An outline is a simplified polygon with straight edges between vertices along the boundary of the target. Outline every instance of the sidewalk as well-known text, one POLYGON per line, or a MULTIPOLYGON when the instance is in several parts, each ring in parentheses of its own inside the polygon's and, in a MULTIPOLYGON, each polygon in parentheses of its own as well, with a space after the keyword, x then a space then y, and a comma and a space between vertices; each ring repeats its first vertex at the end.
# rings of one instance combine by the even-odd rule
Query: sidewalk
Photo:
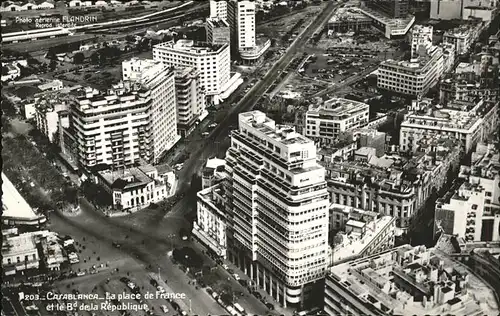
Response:
MULTIPOLYGON (((289 316, 293 316, 293 310, 283 308, 280 303, 276 302, 276 300, 272 297, 260 287, 259 286, 258 291, 264 300, 274 305, 274 310, 269 312, 269 314, 275 314, 289 316)), ((248 282, 248 281, 255 282, 252 280, 237 267, 229 261, 228 260, 224 260, 224 262, 230 269, 234 270, 235 274, 239 274, 240 278, 248 282)), ((252 295, 254 294, 250 294, 248 295, 252 295)))

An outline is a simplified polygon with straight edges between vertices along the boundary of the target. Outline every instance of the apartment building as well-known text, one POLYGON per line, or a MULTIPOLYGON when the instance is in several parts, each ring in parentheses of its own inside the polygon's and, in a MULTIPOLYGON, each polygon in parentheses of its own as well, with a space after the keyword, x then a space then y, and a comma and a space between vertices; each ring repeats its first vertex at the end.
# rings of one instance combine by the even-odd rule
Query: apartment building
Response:
POLYGON ((443 43, 447 43, 455 45, 455 50, 457 55, 466 54, 470 49, 475 40, 477 39, 484 26, 483 23, 476 20, 470 20, 468 23, 447 31, 443 35, 443 43))
POLYGON ((196 42, 189 40, 180 40, 176 42, 166 42, 153 46, 153 56, 154 60, 161 61, 176 68, 187 67, 191 67, 199 71, 201 82, 205 90, 208 104, 217 104, 223 100, 222 96, 225 91, 229 89, 230 81, 230 51, 229 44, 217 45, 206 43, 196 42))
POLYGON ((400 129, 400 150, 405 151, 414 152, 416 142, 424 138, 431 137, 434 135, 447 135, 460 141, 463 149, 466 153, 470 152, 477 143, 482 141, 498 127, 498 103, 481 100, 475 103, 471 103, 460 101, 455 101, 449 104, 444 107, 440 105, 436 106, 432 106, 432 101, 428 99, 414 101, 408 114, 406 114, 400 129))
POLYGON ((51 143, 55 142, 57 139, 59 117, 61 112, 67 110, 71 97, 67 88, 60 91, 49 91, 35 95, 34 100, 27 101, 24 105, 25 109, 25 113, 31 113, 26 117, 33 119, 36 127, 51 143))
POLYGON ((240 1, 236 0, 227 0, 225 5, 220 6, 220 13, 214 17, 227 21, 230 30, 231 42, 231 48, 233 55, 238 57, 241 62, 248 64, 252 64, 261 60, 263 55, 269 48, 271 44, 270 39, 257 39, 255 30, 256 18, 256 5, 255 1, 247 0, 240 1), (226 10, 225 13, 221 11, 226 10))
POLYGON ((469 167, 462 166, 461 175, 467 179, 458 189, 453 188, 444 197, 439 199, 436 205, 435 218, 435 234, 442 233, 462 238, 467 242, 486 241, 500 241, 500 156, 493 144, 488 145, 478 144, 477 149, 473 154, 472 159, 473 164, 469 167))
POLYGON ((86 168, 101 164, 111 165, 115 168, 130 166, 142 160, 155 163, 166 150, 170 149, 180 137, 176 133, 172 134, 168 131, 176 130, 175 113, 175 84, 173 71, 166 69, 153 80, 158 81, 158 85, 153 89, 148 89, 144 86, 136 82, 125 81, 114 86, 106 92, 101 92, 91 88, 85 88, 75 91, 74 99, 70 105, 68 113, 69 127, 63 131, 61 146, 64 153, 70 155, 82 166, 86 168))
POLYGON ((461 150, 456 142, 446 137, 427 139, 420 143, 418 152, 415 156, 408 158, 387 155, 383 157, 376 157, 374 148, 371 156, 366 159, 359 159, 348 161, 320 162, 326 167, 326 176, 331 203, 348 206, 395 217, 398 234, 410 227, 412 220, 419 212, 432 193, 440 190, 446 182, 447 175, 450 168, 457 169, 461 154, 461 150))
POLYGON ((137 210, 147 207, 152 203, 157 203, 163 200, 171 194, 174 186, 175 179, 175 175, 172 169, 166 165, 159 165, 155 167, 149 164, 142 164, 136 167, 132 167, 118 170, 108 170, 98 171, 95 176, 96 182, 101 184, 112 197, 112 205, 115 210, 137 210))
POLYGON ((255 25, 255 20, 256 6, 254 1, 247 0, 239 1, 230 0, 227 3, 228 22, 231 28, 232 38, 234 44, 238 51, 243 50, 248 48, 252 48, 256 46, 255 25))
POLYGON ((429 25, 430 26, 420 25, 414 25, 408 34, 409 34, 409 41, 411 48, 411 58, 416 58, 419 47, 423 47, 426 49, 430 48, 432 45, 433 31, 433 27, 429 25))
POLYGON ((337 141, 341 133, 350 130, 363 127, 369 122, 369 104, 341 98, 333 98, 324 102, 311 105, 305 115, 304 121, 305 123, 303 131, 304 135, 318 143, 323 144, 332 144, 337 141))
POLYGON ((164 63, 148 59, 143 59, 133 58, 122 63, 123 80, 128 84, 140 84, 140 88, 150 91, 151 101, 148 111, 149 117, 148 121, 149 129, 149 147, 151 151, 149 161, 156 163, 162 155, 172 148, 180 139, 177 128, 177 110, 174 71, 164 63))
POLYGON ((197 123, 201 122, 209 113, 206 109, 205 90, 201 80, 200 72, 194 68, 190 67, 185 67, 187 68, 175 69, 175 80, 177 113, 177 128, 181 136, 184 137, 188 136, 196 127, 197 123))
POLYGON ((424 246, 417 246, 403 245, 396 248, 368 257, 353 260, 334 266, 330 270, 325 283, 324 311, 330 316, 347 314, 356 316, 367 315, 439 315, 443 314, 460 315, 495 315, 498 311, 498 306, 493 289, 482 279, 473 274, 470 269, 456 261, 450 256, 434 248, 428 249, 424 246))
POLYGON ((459 73, 451 74, 440 83, 440 102, 443 104, 456 101, 475 102, 480 99, 482 99, 488 102, 498 102, 500 97, 500 89, 497 82, 494 80, 485 80, 476 76, 473 72, 467 73, 459 73))
POLYGON ((215 256, 226 259, 227 253, 227 228, 228 226, 227 211, 226 211, 229 200, 226 188, 221 182, 197 193, 197 219, 193 224, 193 228, 192 232, 194 236, 212 252, 215 256))
POLYGON ((319 285, 318 281, 323 278, 327 264, 328 240, 328 208, 329 204, 324 175, 326 170, 316 163, 316 150, 314 142, 297 133, 289 126, 277 124, 260 111, 254 111, 239 114, 239 127, 231 134, 231 145, 226 156, 226 170, 230 178, 229 232, 228 241, 229 246, 228 257, 240 267, 247 275, 284 306, 296 304, 313 299, 319 285))
POLYGON ((230 30, 229 25, 226 20, 214 18, 208 18, 206 22, 206 34, 207 42, 211 44, 217 45, 230 44, 231 40, 230 30))
POLYGON ((429 89, 435 86, 438 82, 440 77, 443 73, 444 69, 444 62, 443 48, 436 46, 432 46, 429 48, 419 47, 416 58, 412 58, 408 61, 400 61, 388 60, 384 61, 379 65, 378 73, 377 88, 408 95, 421 96, 425 95, 429 89))
POLYGON ((228 1, 210 0, 210 18, 222 19, 227 21, 227 11, 228 1))
POLYGON ((330 212, 330 232, 336 232, 335 236, 331 233, 330 240, 331 249, 329 249, 329 266, 333 266, 340 262, 353 258, 368 256, 394 247, 394 232, 396 228, 395 222, 396 218, 389 216, 382 216, 378 213, 372 212, 332 203, 329 208, 330 212))

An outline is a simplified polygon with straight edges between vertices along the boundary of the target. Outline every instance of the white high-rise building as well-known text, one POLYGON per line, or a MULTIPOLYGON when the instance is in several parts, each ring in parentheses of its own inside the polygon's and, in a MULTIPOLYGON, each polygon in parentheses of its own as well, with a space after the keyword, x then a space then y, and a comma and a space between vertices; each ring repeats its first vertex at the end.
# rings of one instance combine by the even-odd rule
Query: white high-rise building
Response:
POLYGON ((191 40, 180 40, 175 43, 171 42, 162 43, 154 46, 153 51, 153 56, 154 60, 164 62, 177 68, 186 67, 192 67, 199 71, 202 84, 204 87, 208 103, 218 104, 223 98, 223 93, 227 90, 231 88, 230 75, 230 50, 228 44, 219 45, 199 42, 195 42, 191 40))
POLYGON ((230 185, 232 207, 228 208, 230 220, 228 238, 229 257, 252 279, 285 306, 289 304, 297 304, 313 296, 315 282, 323 278, 327 267, 329 202, 325 179, 325 169, 316 162, 316 148, 314 142, 294 131, 293 127, 277 124, 260 111, 253 111, 239 114, 239 129, 232 132, 231 145, 226 157, 226 170, 231 178, 230 185))
POLYGON ((126 167, 139 163, 142 159, 152 163, 157 163, 160 157, 175 144, 181 137, 177 135, 176 118, 175 80, 173 70, 161 63, 151 63, 148 67, 146 61, 128 61, 123 64, 125 81, 115 85, 107 91, 100 91, 90 88, 83 88, 75 92, 75 96, 69 105, 68 127, 61 131, 61 147, 63 152, 72 156, 78 161, 81 166, 90 167, 100 164, 111 165, 116 168, 126 167))
POLYGON ((411 48, 411 58, 415 58, 417 54, 419 47, 424 47, 426 50, 432 46, 433 28, 432 26, 414 25, 412 29, 410 30, 409 35, 409 40, 411 48))
POLYGON ((122 72, 124 81, 129 81, 141 84, 142 87, 151 91, 152 98, 151 106, 149 110, 151 127, 150 131, 152 144, 153 163, 156 163, 160 156, 174 146, 176 142, 180 139, 177 129, 177 113, 175 93, 175 80, 172 76, 173 70, 169 68, 166 64, 150 59, 143 59, 133 58, 122 63, 122 72))
POLYGON ((228 23, 229 23, 232 35, 232 40, 239 51, 250 48, 254 48, 256 46, 255 31, 255 19, 256 7, 254 1, 246 0, 241 1, 228 1, 227 6, 228 23))
POLYGON ((227 21, 227 10, 228 2, 224 0, 225 1, 215 0, 210 0, 210 18, 222 19, 227 21))

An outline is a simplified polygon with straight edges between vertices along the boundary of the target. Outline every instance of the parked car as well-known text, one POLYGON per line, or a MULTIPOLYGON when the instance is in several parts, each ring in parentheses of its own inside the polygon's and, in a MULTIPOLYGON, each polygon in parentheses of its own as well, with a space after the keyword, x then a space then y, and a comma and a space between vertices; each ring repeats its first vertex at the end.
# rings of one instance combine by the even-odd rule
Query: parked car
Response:
POLYGON ((241 279, 240 278, 238 274, 233 274, 233 276, 237 281, 241 279))
POLYGON ((168 309, 166 305, 161 305, 161 310, 162 308, 163 313, 168 313, 169 310, 168 309))
POLYGON ((230 268, 225 264, 222 265, 223 269, 227 270, 230 268))

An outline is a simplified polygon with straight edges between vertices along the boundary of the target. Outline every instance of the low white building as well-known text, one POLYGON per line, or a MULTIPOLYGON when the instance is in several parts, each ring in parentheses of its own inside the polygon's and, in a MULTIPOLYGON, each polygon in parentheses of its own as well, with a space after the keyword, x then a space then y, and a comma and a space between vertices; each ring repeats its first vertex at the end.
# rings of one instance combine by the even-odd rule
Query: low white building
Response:
POLYGON ((32 234, 28 233, 3 239, 2 247, 2 266, 5 275, 14 275, 18 272, 26 270, 35 269, 39 269, 39 256, 35 240, 32 234))
POLYGON ((193 224, 193 235, 203 244, 215 254, 219 257, 226 258, 227 242, 226 229, 227 231, 227 221, 225 213, 225 208, 227 201, 226 191, 224 185, 220 183, 216 185, 198 192, 197 197, 197 219, 193 224))
POLYGON ((16 64, 12 63, 2 63, 2 70, 1 81, 4 82, 15 80, 15 79, 20 77, 21 75, 21 71, 20 69, 16 64))
POLYGON ((336 142, 341 133, 353 129, 363 127, 369 122, 369 104, 341 98, 333 98, 323 103, 311 105, 305 115, 304 136, 308 137, 316 142, 332 144, 336 142))
POLYGON ((47 91, 57 91, 63 89, 63 82, 57 79, 40 85, 38 85, 38 87, 42 92, 47 91))
POLYGON ((97 182, 103 185, 106 190, 112 195, 113 205, 113 209, 126 210, 135 210, 147 207, 152 203, 157 203, 163 200, 171 194, 175 186, 175 176, 173 170, 167 165, 154 166, 147 164, 126 169, 98 171, 96 175, 97 182))

